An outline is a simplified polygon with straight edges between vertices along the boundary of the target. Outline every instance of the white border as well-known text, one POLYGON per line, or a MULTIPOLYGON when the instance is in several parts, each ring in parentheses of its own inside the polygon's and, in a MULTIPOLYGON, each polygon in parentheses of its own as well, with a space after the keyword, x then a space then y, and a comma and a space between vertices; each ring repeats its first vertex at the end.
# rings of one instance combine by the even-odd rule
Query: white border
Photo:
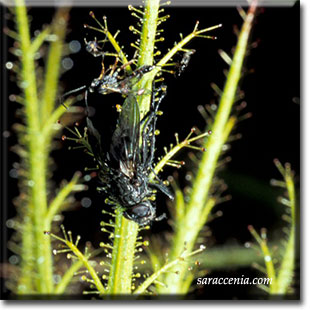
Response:
MULTIPOLYGON (((91 6, 95 7, 100 6, 128 6, 129 4, 134 5, 141 5, 142 0, 25 0, 28 7, 29 6, 87 6, 91 6)), ((248 0, 171 0, 170 6, 188 6, 190 7, 197 6, 248 6, 248 0)), ((292 6, 298 0, 260 0, 260 6, 292 6)), ((15 0, 0 0, 1 3, 7 6, 15 6, 15 0)), ((161 0, 162 4, 170 0, 161 0)))
MULTIPOLYGON (((301 67, 302 71, 301 80, 302 128, 302 138, 301 142, 302 148, 302 167, 301 171, 302 177, 301 218, 301 296, 302 300, 299 304, 295 301, 270 302, 266 301, 211 301, 193 301, 169 302, 144 301, 132 303, 127 301, 115 301, 115 304, 102 302, 85 302, 81 301, 75 302, 60 301, 54 302, 32 302, 22 301, 19 305, 17 301, 9 302, 0 301, 0 308, 13 310, 21 308, 47 308, 52 309, 56 308, 60 310, 74 310, 78 308, 83 309, 87 307, 102 309, 106 310, 115 309, 120 309, 125 310, 128 308, 137 309, 148 308, 156 309, 168 306, 170 310, 175 309, 193 307, 197 309, 211 310, 215 309, 240 308, 262 309, 267 310, 272 309, 309 309, 310 303, 310 293, 309 282, 310 276, 309 259, 309 252, 310 246, 309 242, 310 232, 310 203, 309 199, 310 185, 308 181, 310 173, 310 166, 309 162, 310 158, 309 146, 310 120, 310 97, 309 93, 310 87, 309 82, 310 62, 307 57, 310 53, 309 43, 310 39, 309 31, 310 27, 310 1, 303 0, 301 3, 302 8, 301 15, 301 44, 302 50, 301 67)), ((84 0, 89 5, 91 1, 84 0)), ((101 5, 106 2, 102 0, 101 5)), ((192 4, 190 0, 187 1, 192 4)), ((288 39, 290 35, 288 32, 288 39)))

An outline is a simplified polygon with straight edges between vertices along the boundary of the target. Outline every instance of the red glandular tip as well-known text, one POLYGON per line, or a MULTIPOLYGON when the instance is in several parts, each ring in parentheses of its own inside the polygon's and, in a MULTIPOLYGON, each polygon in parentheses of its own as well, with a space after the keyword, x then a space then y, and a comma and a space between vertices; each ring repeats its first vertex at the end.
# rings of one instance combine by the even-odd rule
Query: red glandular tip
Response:
POLYGON ((97 176, 97 172, 93 172, 89 175, 93 178, 95 178, 97 176))

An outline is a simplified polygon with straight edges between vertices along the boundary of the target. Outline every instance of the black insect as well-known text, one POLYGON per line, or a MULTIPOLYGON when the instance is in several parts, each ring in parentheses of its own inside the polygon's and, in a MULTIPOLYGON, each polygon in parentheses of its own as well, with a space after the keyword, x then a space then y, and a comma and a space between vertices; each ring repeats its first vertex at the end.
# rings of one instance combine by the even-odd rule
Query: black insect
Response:
POLYGON ((166 87, 162 86, 156 91, 153 90, 151 108, 149 113, 140 122, 140 116, 138 104, 134 95, 130 93, 123 104, 116 128, 112 136, 110 147, 108 152, 103 152, 101 137, 98 131, 94 126, 91 120, 87 116, 88 140, 90 150, 94 157, 99 167, 98 177, 102 186, 97 189, 106 194, 111 201, 123 207, 125 217, 136 222, 140 225, 145 225, 154 220, 158 221, 165 217, 164 214, 156 218, 156 207, 154 201, 157 189, 173 200, 173 196, 168 189, 157 176, 153 169, 153 165, 155 146, 155 130, 157 118, 157 113, 159 105, 166 93, 166 87), (151 181, 149 177, 153 172, 156 178, 151 181), (156 93, 160 93, 158 101, 155 100, 156 93))
POLYGON ((134 71, 128 76, 120 77, 120 72, 126 68, 132 62, 129 62, 117 68, 118 58, 116 58, 114 65, 106 71, 102 62, 102 70, 100 76, 92 81, 88 89, 91 92, 97 92, 104 95, 115 92, 119 93, 126 96, 132 91, 132 87, 141 79, 143 75, 149 72, 155 68, 155 66, 144 65, 134 71))
MULTIPOLYGON (((103 52, 96 39, 92 41, 87 41, 85 38, 86 50, 95 57, 102 56, 102 67, 101 72, 98 78, 93 79, 89 86, 85 85, 70 91, 61 96, 61 102, 63 103, 64 98, 71 94, 79 92, 85 89, 85 100, 87 105, 88 92, 92 93, 96 92, 105 95, 111 93, 119 93, 126 96, 131 92, 134 85, 139 82, 143 75, 149 72, 156 67, 152 65, 145 65, 138 68, 128 75, 125 71, 125 68, 133 63, 134 59, 118 67, 119 58, 113 54, 116 58, 114 64, 106 70, 104 63, 105 56, 110 53, 103 52), (124 71, 124 75, 119 74, 122 71, 124 71)), ((137 95, 142 94, 144 90, 137 90, 137 95)))
POLYGON ((191 50, 189 50, 184 53, 182 58, 180 62, 177 66, 178 71, 177 72, 177 76, 180 76, 184 70, 185 70, 188 65, 192 55, 197 51, 193 49, 191 50))

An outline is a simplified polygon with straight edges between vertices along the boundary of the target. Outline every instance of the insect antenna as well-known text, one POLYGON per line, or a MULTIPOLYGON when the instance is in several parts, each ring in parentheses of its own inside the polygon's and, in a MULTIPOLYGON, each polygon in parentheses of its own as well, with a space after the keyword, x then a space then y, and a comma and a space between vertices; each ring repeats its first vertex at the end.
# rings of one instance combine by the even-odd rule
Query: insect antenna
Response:
POLYGON ((76 93, 82 90, 87 88, 87 86, 85 85, 80 87, 67 92, 62 95, 59 100, 60 100, 60 102, 67 110, 68 108, 64 103, 64 98, 74 93, 76 93))
POLYGON ((85 93, 85 97, 84 97, 86 109, 86 116, 89 117, 89 112, 88 97, 88 90, 86 90, 85 93))

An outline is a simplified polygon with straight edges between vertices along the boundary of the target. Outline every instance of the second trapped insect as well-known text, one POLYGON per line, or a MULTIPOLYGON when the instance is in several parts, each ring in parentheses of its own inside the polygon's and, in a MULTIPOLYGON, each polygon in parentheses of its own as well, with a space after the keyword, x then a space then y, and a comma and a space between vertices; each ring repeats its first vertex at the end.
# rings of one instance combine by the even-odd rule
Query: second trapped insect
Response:
POLYGON ((123 207, 125 217, 136 222, 140 225, 145 225, 154 220, 161 220, 165 216, 164 214, 156 218, 156 208, 155 203, 156 193, 157 189, 173 200, 173 196, 168 189, 156 175, 153 169, 153 165, 155 146, 155 132, 157 117, 157 113, 159 105, 166 93, 166 87, 162 86, 157 90, 153 90, 151 109, 149 113, 140 122, 139 106, 133 94, 129 94, 124 103, 117 124, 116 128, 112 136, 112 141, 108 152, 104 153, 102 149, 101 135, 94 126, 91 120, 87 117, 88 140, 87 147, 94 157, 99 169, 98 177, 102 186, 97 189, 102 192, 114 203, 123 207), (148 178, 152 172, 155 176, 154 181, 148 178), (160 93, 158 101, 155 100, 156 93, 160 93))
POLYGON ((187 50, 189 51, 184 52, 183 56, 180 62, 177 66, 178 71, 177 72, 177 76, 179 77, 186 68, 188 65, 192 55, 197 51, 193 49, 191 50, 187 50))

